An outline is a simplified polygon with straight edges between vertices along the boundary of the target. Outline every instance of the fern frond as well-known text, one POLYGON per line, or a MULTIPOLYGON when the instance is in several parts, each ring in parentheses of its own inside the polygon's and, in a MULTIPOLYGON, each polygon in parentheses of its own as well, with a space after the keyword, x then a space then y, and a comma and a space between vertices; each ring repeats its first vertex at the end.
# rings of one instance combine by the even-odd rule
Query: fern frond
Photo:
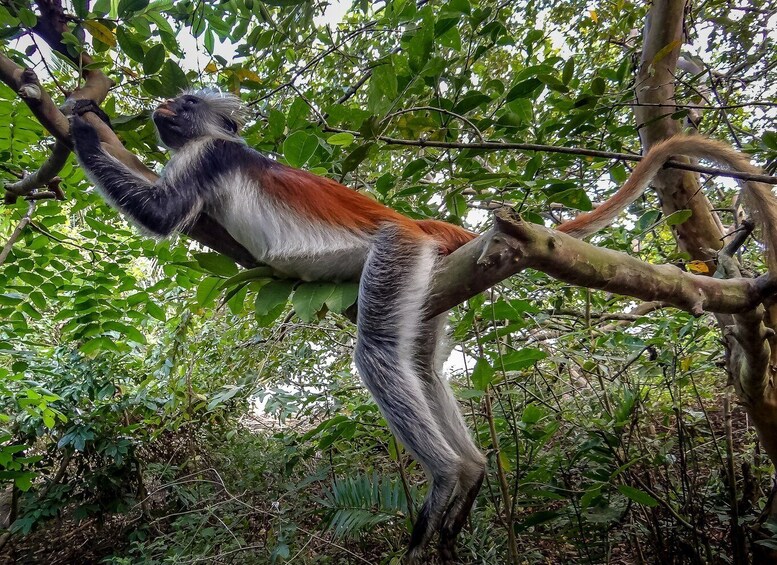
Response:
POLYGON ((379 524, 404 519, 408 513, 408 505, 406 495, 401 483, 398 479, 373 473, 372 475, 358 475, 334 482, 324 496, 321 504, 328 508, 325 520, 328 529, 338 538, 354 538, 364 531, 379 524))

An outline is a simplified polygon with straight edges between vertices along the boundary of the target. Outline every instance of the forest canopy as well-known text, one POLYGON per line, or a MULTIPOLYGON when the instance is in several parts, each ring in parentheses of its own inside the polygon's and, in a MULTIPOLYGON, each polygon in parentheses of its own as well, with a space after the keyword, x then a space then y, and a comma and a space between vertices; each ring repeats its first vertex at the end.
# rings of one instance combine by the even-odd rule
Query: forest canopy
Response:
POLYGON ((270 0, 182 1, 164 0, 1 0, 0 9, 0 475, 0 558, 23 563, 400 563, 426 488, 421 468, 392 436, 353 367, 355 283, 296 282, 265 267, 206 214, 171 239, 148 238, 103 201, 73 156, 68 117, 80 101, 93 101, 110 117, 110 127, 90 113, 108 152, 149 179, 170 159, 150 120, 153 107, 185 90, 214 89, 238 95, 248 107, 245 142, 270 158, 343 183, 415 220, 444 220, 484 235, 445 260, 435 281, 431 309, 450 312, 447 372, 466 420, 489 463, 486 479, 458 548, 463 563, 772 563, 777 549, 777 507, 772 494, 777 456, 777 399, 773 384, 777 284, 763 262, 765 242, 739 199, 738 182, 752 178, 774 186, 777 166, 777 11, 764 0, 618 2, 453 0, 270 0), (741 177, 708 162, 675 159, 659 172, 651 188, 606 229, 583 243, 551 229, 606 200, 625 182, 640 156, 662 140, 680 132, 704 134, 746 153, 764 174, 741 177))

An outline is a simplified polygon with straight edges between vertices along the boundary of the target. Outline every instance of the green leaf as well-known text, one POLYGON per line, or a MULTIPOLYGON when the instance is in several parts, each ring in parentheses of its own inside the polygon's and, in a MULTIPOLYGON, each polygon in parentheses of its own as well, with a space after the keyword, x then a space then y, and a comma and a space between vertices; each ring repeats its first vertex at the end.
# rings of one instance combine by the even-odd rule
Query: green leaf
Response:
POLYGON ((305 122, 310 112, 310 108, 302 97, 297 97, 292 103, 289 109, 286 119, 286 124, 289 130, 292 131, 301 127, 305 122))
POLYGON ((566 206, 575 209, 583 211, 588 211, 592 210, 593 206, 585 190, 578 188, 571 188, 554 194, 548 199, 552 201, 566 206))
POLYGON ((192 254, 199 265, 204 269, 216 275, 227 277, 232 277, 238 274, 238 268, 233 260, 219 253, 202 252, 192 254))
POLYGON ((207 406, 207 410, 212 410, 219 405, 224 403, 235 396, 239 392, 243 389, 243 386, 233 385, 228 385, 223 387, 221 391, 213 397, 207 406))
POLYGON ((255 310, 258 315, 262 316, 266 315, 279 306, 285 305, 294 286, 293 281, 283 280, 274 280, 266 284, 258 291, 255 302, 255 310))
POLYGON ((604 80, 600 77, 595 77, 592 82, 590 88, 592 93, 598 96, 604 95, 606 85, 604 80))
POLYGON ((325 303, 329 310, 335 313, 341 313, 357 301, 358 293, 358 283, 341 283, 336 285, 331 294, 326 300, 325 303))
POLYGON ((147 7, 149 3, 149 0, 120 0, 118 5, 117 12, 120 18, 125 18, 133 14, 133 13, 141 11, 147 7))
POLYGON ((26 7, 22 6, 17 9, 17 17, 26 27, 31 28, 35 26, 37 22, 37 17, 33 11, 26 7))
POLYGON ((160 72, 160 80, 165 90, 167 96, 172 97, 176 96, 189 87, 189 83, 185 74, 178 64, 173 61, 168 59, 164 64, 160 72))
POLYGON ((82 19, 86 18, 89 12, 88 4, 88 0, 73 0, 72 3, 76 16, 82 19))
POLYGON ((204 45, 207 52, 212 55, 215 49, 215 38, 212 28, 207 28, 209 29, 205 32, 204 39, 204 45))
POLYGON ((335 284, 331 283, 325 283, 316 282, 312 283, 304 283, 297 287, 292 298, 292 304, 298 316, 304 321, 309 322, 313 320, 332 294, 335 288, 335 284))
POLYGON ((525 407, 521 417, 521 421, 529 425, 536 424, 545 414, 543 410, 533 404, 529 404, 525 406, 525 407))
POLYGON ((488 362, 487 360, 481 358, 477 360, 471 376, 472 383, 475 388, 480 391, 485 391, 488 386, 493 380, 494 374, 494 370, 488 362))
POLYGON ((297 131, 288 136, 284 142, 283 147, 284 156, 289 165, 296 167, 300 167, 306 164, 313 155, 319 146, 319 141, 317 137, 306 132, 302 131, 297 131))
POLYGON ((99 351, 117 351, 118 349, 114 342, 108 336, 100 336, 89 341, 82 345, 79 349, 83 355, 90 356, 99 351))
POLYGON ((461 114, 465 114, 478 107, 479 106, 484 105, 491 101, 491 97, 478 91, 469 93, 457 103, 453 110, 456 113, 461 114))
POLYGON ((692 210, 687 209, 676 211, 665 218, 665 223, 670 226, 680 225, 688 220, 692 215, 692 210))
POLYGON ((160 81, 156 79, 148 79, 143 81, 142 85, 143 89, 151 95, 157 97, 166 97, 166 90, 160 81))
POLYGON ((28 491, 32 485, 32 479, 37 475, 32 472, 22 472, 14 478, 14 483, 16 487, 20 490, 24 492, 28 491))
POLYGON ((328 144, 338 146, 349 146, 354 142, 355 138, 353 134, 345 132, 340 132, 342 133, 337 133, 331 136, 326 140, 328 144))
POLYGON ((381 115, 388 111, 398 94, 398 85, 396 73, 393 65, 390 61, 385 64, 375 67, 371 75, 367 91, 367 109, 372 113, 381 115))
POLYGON ((226 280, 224 283, 224 288, 228 288, 243 282, 264 279, 272 276, 273 272, 271 268, 266 266, 260 266, 242 271, 226 280))
POLYGON ((777 150, 777 132, 773 131, 766 131, 762 136, 762 141, 765 146, 769 149, 773 150, 777 150))
POLYGON ((108 383, 100 389, 96 395, 98 400, 104 400, 113 396, 116 390, 115 386, 112 383, 108 383))
POLYGON ((274 140, 280 137, 284 134, 286 125, 286 116, 279 110, 273 108, 268 111, 268 129, 269 137, 274 140))
POLYGON ((622 484, 617 487, 619 492, 633 501, 639 504, 650 507, 654 507, 658 505, 658 501, 649 494, 643 491, 627 485, 622 484))
POLYGON ((543 86, 543 82, 536 78, 530 78, 516 84, 510 89, 505 97, 505 101, 509 102, 517 98, 535 98, 539 93, 538 88, 543 86))
POLYGON ((357 147, 343 160, 341 165, 343 175, 354 170, 358 167, 360 163, 366 159, 374 145, 374 142, 368 142, 357 147))
POLYGON ((661 210, 650 210, 641 216, 637 221, 635 226, 635 230, 639 232, 643 232, 655 224, 661 214, 661 210))
POLYGON ((199 307, 203 307, 208 305, 213 302, 218 295, 220 291, 222 280, 216 277, 207 277, 202 280, 196 291, 196 301, 199 307))
POLYGON ((515 371, 524 369, 534 365, 537 362, 547 357, 547 353, 535 348, 525 348, 512 352, 503 357, 502 362, 505 370, 515 371))
POLYGON ((555 519, 561 516, 561 512, 554 510, 543 510, 531 514, 525 519, 520 522, 517 522, 514 527, 515 531, 519 533, 529 528, 555 519))
POLYGON ((491 318, 502 320, 512 320, 521 321, 526 320, 526 312, 536 313, 539 310, 526 300, 516 299, 511 300, 499 300, 495 302, 486 310, 485 315, 491 318))
POLYGON ((165 59, 166 52, 164 46, 161 44, 157 44, 150 48, 145 55, 143 62, 143 69, 145 74, 150 75, 157 73, 161 69, 165 59))
POLYGON ((567 86, 573 77, 575 66, 575 61, 574 57, 570 57, 565 63, 563 68, 562 75, 562 82, 567 86))
POLYGON ((121 51, 133 60, 139 63, 143 63, 145 59, 145 53, 141 43, 137 41, 127 32, 123 26, 119 26, 116 31, 116 35, 121 51))
POLYGON ((166 322, 166 315, 164 311, 160 306, 153 302, 146 302, 146 311, 149 315, 162 322, 166 322))

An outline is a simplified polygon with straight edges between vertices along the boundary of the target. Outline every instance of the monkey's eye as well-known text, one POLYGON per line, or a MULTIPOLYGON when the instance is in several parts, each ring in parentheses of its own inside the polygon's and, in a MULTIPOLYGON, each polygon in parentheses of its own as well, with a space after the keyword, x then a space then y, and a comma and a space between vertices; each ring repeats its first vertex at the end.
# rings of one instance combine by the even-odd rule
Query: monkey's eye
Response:
POLYGON ((193 96, 186 96, 188 97, 184 97, 183 101, 186 106, 192 107, 197 105, 201 102, 200 101, 199 99, 193 96))

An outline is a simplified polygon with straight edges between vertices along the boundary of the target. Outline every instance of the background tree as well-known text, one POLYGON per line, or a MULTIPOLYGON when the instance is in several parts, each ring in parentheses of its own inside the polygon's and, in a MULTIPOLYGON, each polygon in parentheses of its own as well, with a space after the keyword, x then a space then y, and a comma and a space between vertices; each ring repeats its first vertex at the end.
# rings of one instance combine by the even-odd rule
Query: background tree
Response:
POLYGON ((775 161, 773 11, 767 2, 704 3, 658 0, 651 5, 469 1, 332 4, 292 0, 207 2, 7 0, 0 3, 0 112, 10 117, 0 136, 6 206, 0 212, 5 244, 0 252, 0 477, 9 482, 0 509, 0 552, 49 563, 105 559, 110 563, 223 561, 398 562, 417 500, 416 467, 390 437, 351 370, 352 328, 342 314, 356 299, 353 285, 300 284, 275 278, 206 215, 183 237, 161 242, 139 237, 91 191, 70 154, 66 112, 78 98, 95 100, 111 117, 115 133, 89 115, 112 153, 146 176, 164 159, 147 110, 186 87, 214 85, 242 94, 254 116, 244 135, 251 145, 290 164, 340 179, 410 216, 441 218, 489 233, 449 258, 437 280, 433 309, 458 305, 451 322, 456 349, 449 364, 461 399, 491 466, 461 554, 466 561, 494 563, 566 559, 582 562, 770 562, 775 509, 771 494, 777 420, 772 380, 774 280, 760 271, 761 246, 742 219, 730 177, 695 163, 672 163, 654 183, 655 189, 589 246, 544 228, 600 202, 622 182, 640 151, 682 129, 697 129, 746 150, 771 173, 775 161), (490 210, 514 205, 522 218, 502 209, 489 229, 490 210))

